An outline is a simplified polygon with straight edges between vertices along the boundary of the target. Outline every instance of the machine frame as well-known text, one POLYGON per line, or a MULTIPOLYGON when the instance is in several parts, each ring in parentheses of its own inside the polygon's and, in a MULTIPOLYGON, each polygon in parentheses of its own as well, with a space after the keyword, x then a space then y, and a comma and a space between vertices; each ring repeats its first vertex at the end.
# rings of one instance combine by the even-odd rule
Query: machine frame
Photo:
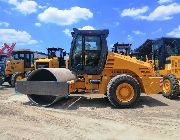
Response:
POLYGON ((141 92, 148 94, 156 94, 162 91, 161 82, 162 78, 157 76, 151 64, 138 60, 129 56, 118 54, 119 53, 108 52, 106 39, 108 35, 109 31, 107 30, 83 30, 73 29, 72 35, 73 39, 71 44, 71 48, 69 62, 69 69, 61 68, 52 68, 38 69, 32 72, 26 81, 18 81, 16 87, 16 91, 27 95, 32 103, 43 106, 47 106, 51 105, 59 99, 61 99, 70 95, 74 96, 79 95, 81 96, 85 94, 90 96, 92 94, 101 95, 107 96, 111 104, 116 107, 122 108, 126 108, 131 107, 137 103, 139 99, 141 92), (81 49, 76 49, 78 45, 81 49), (97 57, 96 57, 98 53, 100 55, 97 57), (92 62, 89 65, 89 61, 92 62), (80 36, 81 39, 77 38, 80 36))

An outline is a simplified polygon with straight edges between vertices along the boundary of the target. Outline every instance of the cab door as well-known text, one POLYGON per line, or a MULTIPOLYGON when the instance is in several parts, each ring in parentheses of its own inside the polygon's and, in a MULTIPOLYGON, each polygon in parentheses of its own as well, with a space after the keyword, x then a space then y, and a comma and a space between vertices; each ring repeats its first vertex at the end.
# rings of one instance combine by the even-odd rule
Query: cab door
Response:
POLYGON ((72 43, 72 46, 70 54, 70 69, 76 73, 79 74, 86 74, 93 75, 100 74, 102 70, 106 60, 107 51, 107 47, 106 40, 104 40, 104 44, 103 46, 103 41, 101 36, 99 35, 77 35, 74 39, 72 43))
POLYGON ((101 40, 100 36, 84 36, 84 69, 85 73, 92 74, 97 74, 97 72, 99 68, 99 66, 98 68, 100 60, 102 47, 101 44, 101 40))

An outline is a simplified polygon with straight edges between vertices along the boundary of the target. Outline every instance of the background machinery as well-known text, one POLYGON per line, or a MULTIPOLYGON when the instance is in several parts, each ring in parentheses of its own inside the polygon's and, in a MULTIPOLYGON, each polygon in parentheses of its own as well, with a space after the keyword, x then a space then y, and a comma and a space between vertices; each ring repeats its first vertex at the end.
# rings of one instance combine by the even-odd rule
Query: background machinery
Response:
POLYGON ((28 77, 27 81, 18 81, 16 85, 16 91, 25 94, 29 97, 30 101, 37 105, 46 106, 51 105, 59 99, 69 95, 69 94, 74 95, 81 94, 79 95, 88 94, 86 95, 95 94, 106 95, 112 105, 116 107, 125 108, 130 107, 137 103, 140 96, 141 92, 148 94, 153 94, 158 93, 162 91, 162 87, 160 85, 161 77, 157 77, 155 72, 151 64, 136 59, 131 57, 112 52, 108 52, 107 40, 106 39, 109 33, 109 30, 81 30, 75 29, 72 33, 73 40, 72 40, 69 58, 69 64, 68 69, 64 68, 52 68, 38 69, 32 72, 28 77))
POLYGON ((162 38, 154 41, 153 42, 153 57, 155 68, 160 76, 163 76, 163 96, 164 96, 171 99, 177 98, 180 94, 180 87, 179 89, 180 79, 180 38, 162 38))
POLYGON ((29 73, 30 71, 34 70, 34 65, 33 67, 34 59, 34 52, 33 52, 29 50, 17 50, 12 52, 12 59, 7 60, 5 64, 5 67, 3 71, 4 75, 3 82, 7 82, 13 87, 14 87, 17 80, 21 80, 25 78, 29 73))
POLYGON ((12 44, 10 47, 8 44, 4 43, 2 47, 0 49, 0 84, 1 86, 4 82, 5 78, 5 68, 6 62, 11 56, 11 54, 16 44, 17 43, 12 43, 12 44))
POLYGON ((8 44, 4 43, 2 47, 0 49, 0 61, 3 61, 4 56, 6 58, 10 58, 12 52, 16 44, 17 43, 12 43, 12 44, 10 47, 8 44), (7 49, 6 54, 2 54, 5 53, 5 49, 6 51, 7 49))
POLYGON ((148 40, 135 51, 138 51, 139 53, 139 57, 138 58, 144 61, 150 60, 153 64, 155 69, 158 76, 162 76, 163 78, 163 96, 164 96, 171 99, 177 98, 180 94, 179 93, 180 89, 179 88, 180 81, 179 83, 180 77, 180 38, 167 38, 163 37, 155 40, 148 40))
POLYGON ((118 42, 114 44, 112 48, 112 52, 117 53, 124 55, 130 55, 131 53, 131 45, 133 44, 127 44, 123 43, 119 44, 118 42))
POLYGON ((134 50, 135 53, 136 51, 136 58, 143 61, 147 61, 147 59, 151 61, 152 59, 153 61, 153 41, 155 40, 147 39, 141 46, 134 50))
POLYGON ((64 49, 60 48, 47 48, 48 52, 48 58, 35 60, 35 69, 42 68, 56 68, 65 67, 65 62, 64 58, 66 55, 66 51, 65 53, 64 49))

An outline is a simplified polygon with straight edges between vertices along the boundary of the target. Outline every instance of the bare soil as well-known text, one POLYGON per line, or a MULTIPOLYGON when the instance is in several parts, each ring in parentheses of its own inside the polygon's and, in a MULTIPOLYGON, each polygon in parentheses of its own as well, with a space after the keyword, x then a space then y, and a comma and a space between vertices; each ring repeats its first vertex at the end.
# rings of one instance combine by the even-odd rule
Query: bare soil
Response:
POLYGON ((148 96, 142 94, 139 102, 136 107, 128 109, 114 109, 106 98, 98 98, 72 97, 58 102, 54 105, 48 108, 33 106, 25 95, 16 94, 14 89, 7 86, 0 87, 0 140, 8 139, 6 140, 13 139, 17 140, 22 139, 24 140, 29 139, 37 140, 41 139, 45 140, 60 139, 75 139, 81 140, 90 139, 127 140, 153 140, 151 139, 160 140, 180 140, 180 99, 174 100, 170 100, 165 98, 160 94, 148 96))

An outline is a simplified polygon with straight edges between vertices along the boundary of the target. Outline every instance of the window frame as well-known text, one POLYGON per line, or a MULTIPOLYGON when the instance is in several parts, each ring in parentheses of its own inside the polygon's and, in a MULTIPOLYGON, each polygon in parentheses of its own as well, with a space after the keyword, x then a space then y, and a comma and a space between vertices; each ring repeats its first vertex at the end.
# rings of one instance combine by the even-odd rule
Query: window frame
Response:
MULTIPOLYGON (((104 35, 90 34, 75 34, 77 35, 73 36, 73 40, 71 44, 72 46, 70 52, 70 61, 69 66, 70 70, 74 71, 77 74, 87 74, 92 75, 99 74, 101 73, 106 61, 107 54, 108 50, 106 38, 104 35), (99 37, 100 41, 100 46, 101 50, 99 50, 100 52, 99 61, 97 66, 96 67, 88 68, 85 67, 85 36, 89 37, 90 36, 99 37), (77 69, 72 65, 74 65, 73 62, 74 61, 73 58, 75 47, 78 35, 81 35, 82 37, 82 63, 83 63, 82 65, 82 69, 77 69)), ((97 50, 91 50, 94 51, 99 51, 97 50)))

